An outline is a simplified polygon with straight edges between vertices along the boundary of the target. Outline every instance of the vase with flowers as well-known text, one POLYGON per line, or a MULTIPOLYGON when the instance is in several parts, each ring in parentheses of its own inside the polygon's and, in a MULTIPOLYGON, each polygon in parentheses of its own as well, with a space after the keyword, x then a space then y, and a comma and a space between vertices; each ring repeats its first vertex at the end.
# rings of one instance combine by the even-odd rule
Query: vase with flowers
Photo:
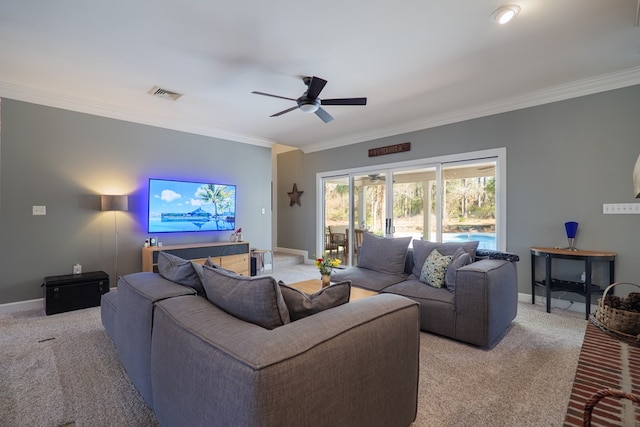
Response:
POLYGON ((315 264, 319 270, 321 275, 322 281, 322 288, 329 286, 330 282, 330 276, 333 268, 339 266, 342 262, 338 259, 325 257, 327 256, 323 254, 323 256, 316 259, 315 264))
POLYGON ((233 232, 230 237, 230 240, 234 242, 242 242, 243 240, 242 232, 242 228, 239 228, 233 232))

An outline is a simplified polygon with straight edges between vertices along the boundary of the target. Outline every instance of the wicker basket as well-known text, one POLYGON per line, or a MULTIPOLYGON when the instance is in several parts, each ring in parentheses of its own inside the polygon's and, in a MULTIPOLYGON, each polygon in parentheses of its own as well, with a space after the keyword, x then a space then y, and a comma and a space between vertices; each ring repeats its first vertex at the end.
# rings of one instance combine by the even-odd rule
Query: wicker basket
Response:
POLYGON ((614 332, 630 335, 638 335, 640 332, 640 313, 632 312, 626 310, 616 309, 609 306, 604 303, 607 293, 616 286, 622 284, 635 286, 640 288, 640 285, 628 282, 617 282, 608 286, 605 290, 602 297, 598 301, 598 305, 595 316, 596 320, 603 326, 614 332))
POLYGON ((640 404, 640 397, 636 395, 619 390, 609 389, 602 389, 595 393, 585 404, 583 419, 583 427, 592 427, 592 413, 594 408, 598 402, 602 399, 606 397, 612 397, 622 399, 627 399, 637 404, 640 404))

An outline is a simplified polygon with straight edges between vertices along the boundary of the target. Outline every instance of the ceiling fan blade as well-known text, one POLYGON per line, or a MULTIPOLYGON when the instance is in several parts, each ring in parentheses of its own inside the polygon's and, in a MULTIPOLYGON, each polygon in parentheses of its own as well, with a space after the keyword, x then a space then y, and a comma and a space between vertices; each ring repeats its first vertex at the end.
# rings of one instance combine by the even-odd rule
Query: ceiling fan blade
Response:
POLYGON ((293 107, 292 107, 274 114, 269 117, 276 117, 284 114, 299 108, 297 105, 293 107))
POLYGON ((257 91, 254 91, 251 93, 255 94, 272 97, 283 99, 287 100, 296 101, 295 99, 282 96, 276 95, 271 94, 257 91))
POLYGON ((327 123, 333 120, 333 118, 330 114, 320 107, 315 113, 324 123, 327 123))
POLYGON ((313 76, 309 84, 307 92, 307 97, 311 99, 316 99, 327 83, 327 81, 323 79, 313 76))
POLYGON ((322 99, 321 102, 322 105, 352 105, 363 106, 367 104, 367 100, 366 96, 361 98, 353 98, 331 99, 322 99))

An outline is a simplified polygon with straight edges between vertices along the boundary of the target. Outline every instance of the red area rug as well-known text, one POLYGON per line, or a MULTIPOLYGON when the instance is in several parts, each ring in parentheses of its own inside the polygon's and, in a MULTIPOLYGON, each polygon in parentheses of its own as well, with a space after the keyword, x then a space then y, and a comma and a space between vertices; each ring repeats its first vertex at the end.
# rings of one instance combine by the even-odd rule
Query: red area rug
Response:
MULTIPOLYGON (((620 390, 640 396, 640 348, 619 340, 605 333, 590 322, 587 326, 565 419, 564 426, 568 427, 583 426, 583 422, 585 403, 598 391, 605 388, 620 390)), ((640 426, 640 407, 625 399, 620 400, 612 397, 605 397, 597 403, 592 413, 592 426, 640 426)))

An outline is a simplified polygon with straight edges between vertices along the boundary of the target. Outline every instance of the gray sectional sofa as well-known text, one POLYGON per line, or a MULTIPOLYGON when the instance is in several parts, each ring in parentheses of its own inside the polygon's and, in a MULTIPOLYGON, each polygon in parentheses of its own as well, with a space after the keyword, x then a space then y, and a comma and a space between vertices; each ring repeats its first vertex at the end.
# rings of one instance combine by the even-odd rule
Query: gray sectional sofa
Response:
POLYGON ((182 284, 155 273, 136 273, 120 277, 117 290, 104 294, 101 308, 102 322, 117 348, 119 358, 126 372, 164 426, 409 426, 415 419, 417 408, 419 349, 419 320, 418 305, 409 299, 394 295, 379 295, 340 305, 294 321, 284 311, 279 286, 272 277, 244 278, 205 267, 198 274, 204 282, 204 288, 185 286, 184 274, 168 275, 182 284), (256 308, 242 313, 229 304, 253 304, 256 308), (281 323, 258 326, 256 317, 270 316, 267 321, 281 323), (208 300, 214 295, 223 300, 224 309, 208 300), (264 305, 257 299, 272 298, 264 305))
POLYGON ((409 298, 420 303, 420 324, 423 331, 434 333, 482 347, 491 348, 501 339, 517 314, 517 254, 488 250, 477 250, 478 242, 450 243, 435 243, 413 239, 413 249, 408 249, 410 238, 382 238, 366 233, 359 252, 358 265, 341 270, 335 269, 332 275, 332 281, 350 280, 353 285, 385 294, 398 294, 409 298), (434 286, 422 276, 425 262, 435 249, 443 256, 452 256, 451 263, 444 273, 444 283, 439 287, 434 286))

